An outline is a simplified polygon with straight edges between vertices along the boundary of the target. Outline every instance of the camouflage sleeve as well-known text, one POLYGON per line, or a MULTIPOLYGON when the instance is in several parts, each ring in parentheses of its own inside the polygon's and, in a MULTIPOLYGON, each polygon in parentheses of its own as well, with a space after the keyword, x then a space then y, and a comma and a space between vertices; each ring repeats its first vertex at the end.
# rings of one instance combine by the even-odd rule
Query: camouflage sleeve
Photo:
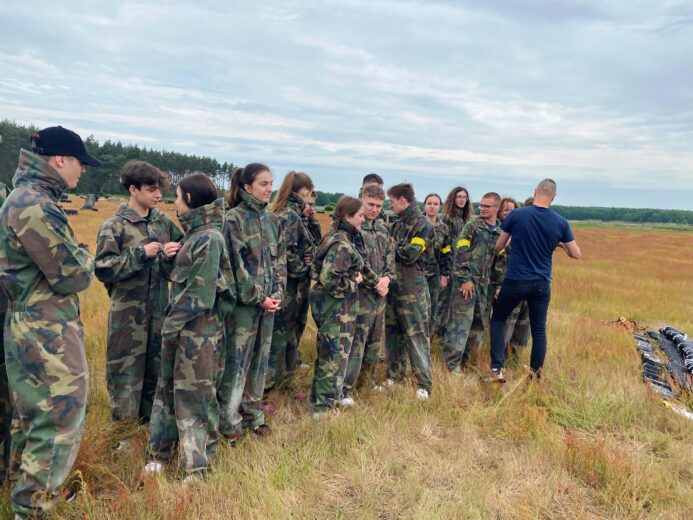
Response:
POLYGON ((183 239, 184 235, 177 225, 169 218, 167 218, 169 226, 170 241, 175 242, 179 242, 183 239))
MULTIPOLYGON (((170 279, 171 274, 175 264, 176 255, 168 257, 161 251, 157 256, 158 265, 162 276, 167 279, 170 279)), ((166 217, 168 223, 170 240, 172 242, 179 242, 183 239, 184 235, 183 233, 170 218, 166 217)))
POLYGON ((333 296, 337 298, 343 298, 345 295, 356 291, 357 286, 354 275, 351 271, 352 263, 352 253, 350 247, 342 241, 336 241, 324 258, 318 280, 325 290, 333 296))
POLYGON ((310 219, 306 219, 307 228, 313 237, 313 239, 316 244, 320 243, 322 237, 322 233, 320 223, 316 220, 310 219))
POLYGON ((286 255, 287 273, 295 275, 303 275, 307 272, 309 267, 306 263, 303 255, 303 251, 298 251, 298 245, 303 226, 300 218, 296 212, 290 210, 279 216, 281 229, 283 232, 286 245, 286 255))
POLYGON ((281 300, 283 300, 287 279, 287 244, 282 229, 278 225, 277 244, 276 242, 277 254, 272 266, 272 275, 273 279, 272 290, 272 297, 281 300))
POLYGON ((377 284, 379 282, 380 278, 366 262, 361 271, 363 279, 363 285, 368 288, 374 288, 377 284))
POLYGON ((396 281, 395 258, 396 258, 395 245, 394 241, 388 231, 387 237, 385 241, 385 261, 383 271, 383 277, 388 277, 391 282, 396 281))
POLYGON ((51 287, 57 294, 73 294, 86 289, 91 282, 94 272, 94 262, 88 251, 77 243, 64 213, 55 204, 49 204, 43 207, 37 204, 20 210, 17 221, 12 227, 17 238, 27 254, 43 274, 51 287))
POLYGON ((236 278, 237 301, 245 305, 260 305, 268 295, 263 293, 261 286, 257 284, 254 278, 248 271, 245 266, 245 261, 240 251, 251 246, 246 244, 244 234, 238 219, 235 215, 231 215, 226 218, 224 225, 224 235, 230 259, 230 264, 236 278))
POLYGON ((508 259, 507 252, 507 247, 497 253, 494 258, 492 268, 490 284, 494 287, 500 287, 503 282, 507 268, 508 259))
POLYGON ((442 245, 440 255, 439 263, 441 272, 441 276, 449 276, 451 271, 452 253, 451 234, 448 227, 446 225, 445 229, 444 238, 442 241, 442 245))
POLYGON ((455 246, 456 252, 454 256, 454 276, 461 284, 473 280, 473 272, 474 266, 473 257, 474 245, 473 240, 474 222, 470 222, 466 224, 457 238, 455 246))
POLYGON ((401 243, 396 245, 395 254, 398 261, 405 265, 412 265, 416 263, 424 252, 431 244, 434 234, 433 226, 426 219, 418 222, 410 229, 401 243))
POLYGON ((144 247, 140 246, 126 248, 121 251, 117 234, 112 223, 107 220, 98 230, 95 260, 95 275, 103 284, 112 284, 127 279, 144 268, 146 261, 144 247))
POLYGON ((216 283, 223 246, 220 242, 210 240, 208 236, 204 236, 196 244, 191 244, 192 252, 192 265, 183 267, 178 265, 172 274, 173 281, 177 283, 185 283, 184 288, 179 292, 171 303, 162 328, 162 337, 169 337, 177 335, 190 322, 205 312, 213 309, 217 295, 217 291, 209 289, 216 283))

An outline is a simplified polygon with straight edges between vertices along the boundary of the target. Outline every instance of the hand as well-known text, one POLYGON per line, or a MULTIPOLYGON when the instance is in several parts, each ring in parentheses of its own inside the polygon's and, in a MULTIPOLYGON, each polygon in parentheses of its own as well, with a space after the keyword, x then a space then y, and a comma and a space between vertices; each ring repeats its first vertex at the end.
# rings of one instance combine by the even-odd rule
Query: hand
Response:
POLYGON ((447 287, 449 279, 449 276, 441 276, 440 281, 440 289, 444 289, 447 287))
POLYGON ((388 292, 390 283, 390 278, 386 276, 385 277, 381 277, 378 282, 374 288, 376 292, 382 296, 388 292), (383 295, 382 293, 383 289, 385 291, 383 295))
POLYGON ((305 264, 308 265, 312 264, 314 255, 310 252, 305 252, 303 259, 305 264))
POLYGON ((497 287, 495 291, 494 298, 495 299, 497 299, 501 289, 500 287, 497 287))
POLYGON ((264 301, 259 306, 266 312, 277 312, 280 308, 281 300, 274 298, 270 297, 266 297, 264 301))
POLYGON ((175 255, 178 251, 182 247, 180 243, 176 242, 169 242, 163 245, 163 250, 166 257, 171 257, 175 255))
POLYGON ((355 280, 357 284, 361 284, 363 280, 363 277, 361 273, 359 272, 358 272, 355 277, 355 280))
POLYGON ((471 281, 463 283, 460 287, 460 292, 463 296, 465 300, 470 300, 473 296, 474 290, 474 286, 472 282, 471 281))
POLYGON ((80 243, 82 242, 78 243, 78 247, 86 251, 86 252, 90 252, 89 245, 85 243, 80 243))
POLYGON ((151 242, 143 246, 144 248, 146 258, 150 258, 155 257, 158 253, 159 249, 162 245, 161 243, 157 242, 151 242))
POLYGON ((388 294, 389 290, 389 287, 385 287, 381 288, 380 289, 376 287, 376 291, 379 296, 384 297, 388 294))

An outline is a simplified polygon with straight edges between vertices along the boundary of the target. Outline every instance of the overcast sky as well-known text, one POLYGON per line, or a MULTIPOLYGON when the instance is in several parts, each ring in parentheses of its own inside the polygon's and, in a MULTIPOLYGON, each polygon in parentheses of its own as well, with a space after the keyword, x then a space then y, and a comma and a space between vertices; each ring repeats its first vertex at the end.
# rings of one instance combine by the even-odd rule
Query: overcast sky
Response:
POLYGON ((444 194, 457 184, 468 186, 474 200, 491 190, 525 199, 541 177, 557 179, 561 204, 693 209, 693 1, 563 1, 497 0, 444 2, 387 0, 130 2, 2 0, 0 4, 0 117, 41 126, 60 124, 86 135, 212 157, 242 165, 256 160, 271 165, 277 184, 290 168, 309 172, 320 190, 355 192, 364 173, 379 172, 389 184, 411 180, 420 199, 430 190, 444 194))

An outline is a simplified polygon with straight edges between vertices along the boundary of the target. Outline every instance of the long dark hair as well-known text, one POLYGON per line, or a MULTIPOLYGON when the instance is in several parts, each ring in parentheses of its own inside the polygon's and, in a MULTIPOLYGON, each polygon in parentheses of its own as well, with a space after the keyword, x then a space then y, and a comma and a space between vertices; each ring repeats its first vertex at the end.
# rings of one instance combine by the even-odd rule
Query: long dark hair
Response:
POLYGON ((452 221, 456 218, 461 218, 465 223, 473 220, 474 216, 471 198, 467 189, 461 186, 457 186, 451 190, 446 199, 443 209, 443 214, 448 221, 452 221), (463 208, 459 208, 455 203, 456 195, 463 190, 467 195, 467 202, 463 208))
POLYGON ((326 234, 323 238, 323 243, 328 234, 331 234, 337 231, 340 225, 345 219, 345 218, 354 216, 362 206, 361 200, 350 196, 345 195, 338 200, 333 213, 333 221, 330 229, 330 233, 326 234))
POLYGON ((251 185, 254 181, 257 175, 265 171, 271 172, 268 166, 260 163, 250 163, 243 168, 239 168, 232 174, 231 185, 227 201, 229 208, 232 208, 238 205, 241 201, 240 193, 244 185, 251 185))
POLYGON ((184 200, 190 209, 194 209, 213 202, 218 198, 218 191, 213 181, 206 175, 202 173, 197 173, 185 177, 178 183, 178 187, 181 191, 184 200))
POLYGON ((296 193, 302 189, 307 188, 313 191, 314 185, 309 175, 303 172, 290 171, 285 177, 272 204, 271 211, 276 213, 285 207, 291 193, 296 193))

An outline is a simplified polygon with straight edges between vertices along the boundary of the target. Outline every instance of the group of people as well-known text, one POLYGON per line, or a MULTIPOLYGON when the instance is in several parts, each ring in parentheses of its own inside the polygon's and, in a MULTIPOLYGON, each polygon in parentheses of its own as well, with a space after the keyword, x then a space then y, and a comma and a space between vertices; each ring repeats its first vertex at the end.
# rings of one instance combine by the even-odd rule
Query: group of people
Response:
POLYGON ((457 186, 444 201, 436 193, 426 196, 422 214, 411 183, 396 184, 385 191, 377 173, 365 176, 358 197, 344 196, 336 203, 330 228, 323 235, 315 213, 316 188, 307 173, 289 171, 273 199, 273 174, 265 164, 253 163, 235 171, 226 200, 221 199, 212 180, 204 174, 188 175, 177 184, 175 202, 180 228, 157 207, 169 182, 167 175, 151 164, 134 160, 122 167, 121 182, 130 199, 99 227, 95 256, 76 238, 58 202, 64 190, 75 187, 86 165, 98 167, 101 162, 88 154, 79 135, 61 127, 49 127, 34 134, 31 150, 22 149, 12 189, 0 211, 0 286, 6 315, 0 380, 0 439, 3 449, 2 471, 13 481, 12 503, 17 518, 38 517, 60 498, 60 489, 76 458, 84 422, 88 377, 77 293, 88 287, 94 275, 106 286, 110 299, 106 354, 106 379, 112 420, 149 424, 148 474, 160 473, 176 453, 187 484, 196 480, 209 468, 221 436, 234 444, 247 431, 264 437, 272 433, 266 418, 268 392, 289 389, 301 362, 298 346, 306 326, 309 307, 317 328, 316 357, 310 396, 313 418, 320 419, 336 408, 355 406, 354 389, 365 386, 377 392, 404 380, 410 364, 420 400, 428 399, 432 391, 431 336, 440 338, 445 364, 453 375, 477 364, 477 356, 491 315, 491 366, 481 379, 504 383, 503 368, 513 320, 526 308, 533 338, 531 376, 540 377, 546 350, 546 315, 550 296, 551 256, 559 244, 573 259, 581 257, 567 221, 549 209, 557 188, 549 178, 538 184, 533 204, 519 210, 516 202, 490 191, 481 198, 476 219, 468 190, 457 186), (375 374, 383 343, 387 372, 380 381, 375 374), (395 219, 388 224, 382 210, 387 196, 395 219))

